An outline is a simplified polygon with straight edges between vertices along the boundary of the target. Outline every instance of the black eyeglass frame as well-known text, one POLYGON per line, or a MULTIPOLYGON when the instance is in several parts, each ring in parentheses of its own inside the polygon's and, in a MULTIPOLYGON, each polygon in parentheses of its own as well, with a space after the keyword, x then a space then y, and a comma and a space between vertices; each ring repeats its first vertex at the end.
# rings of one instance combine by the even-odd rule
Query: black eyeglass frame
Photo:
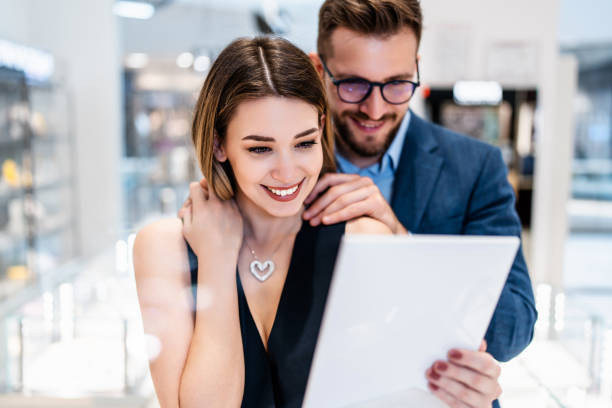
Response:
POLYGON ((381 96, 387 103, 395 105, 400 105, 408 102, 413 97, 416 90, 421 84, 420 81, 420 77, 418 59, 416 61, 417 82, 406 80, 393 80, 382 83, 378 82, 370 81, 364 78, 358 77, 352 77, 338 80, 332 75, 323 58, 319 55, 322 64, 325 71, 329 76, 332 82, 336 87, 338 96, 344 103, 359 104, 366 100, 370 95, 375 87, 380 87, 381 96), (353 82, 357 81, 367 83, 370 87, 363 97, 363 98, 358 101, 346 101, 340 94, 340 85, 344 83, 353 82), (405 101, 399 102, 392 102, 387 99, 384 94, 383 87, 393 83, 395 84, 400 83, 409 83, 413 85, 412 93, 405 101))

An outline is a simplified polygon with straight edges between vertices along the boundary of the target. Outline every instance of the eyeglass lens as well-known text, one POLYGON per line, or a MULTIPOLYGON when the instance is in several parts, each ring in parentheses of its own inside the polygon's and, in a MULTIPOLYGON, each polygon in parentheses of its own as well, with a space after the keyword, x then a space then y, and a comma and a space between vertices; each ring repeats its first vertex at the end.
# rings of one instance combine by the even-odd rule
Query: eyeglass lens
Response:
MULTIPOLYGON (((361 102, 369 93, 372 85, 366 81, 355 80, 341 83, 338 88, 340 98, 344 101, 352 103, 361 102)), ((386 84, 382 87, 382 91, 384 99, 391 103, 403 103, 410 99, 414 91, 414 84, 399 82, 397 83, 391 82, 386 84)))

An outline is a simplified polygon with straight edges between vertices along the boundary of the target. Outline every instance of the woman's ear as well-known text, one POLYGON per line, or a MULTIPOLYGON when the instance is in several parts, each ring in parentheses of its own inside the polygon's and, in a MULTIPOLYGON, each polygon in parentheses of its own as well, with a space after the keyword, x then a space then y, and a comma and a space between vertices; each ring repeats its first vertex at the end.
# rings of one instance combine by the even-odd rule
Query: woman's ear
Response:
POLYGON ((225 152, 224 148, 217 133, 215 132, 214 136, 213 145, 213 153, 217 161, 222 163, 223 162, 227 161, 227 156, 225 152))
POLYGON ((322 131, 324 130, 325 126, 326 115, 324 114, 323 113, 320 117, 319 130, 322 131))

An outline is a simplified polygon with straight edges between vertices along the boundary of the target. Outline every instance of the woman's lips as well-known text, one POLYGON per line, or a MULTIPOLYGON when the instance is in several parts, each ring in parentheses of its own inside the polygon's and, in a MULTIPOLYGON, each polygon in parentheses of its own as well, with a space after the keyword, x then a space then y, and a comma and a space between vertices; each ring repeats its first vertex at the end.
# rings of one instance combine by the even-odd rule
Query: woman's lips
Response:
POLYGON ((270 197, 278 201, 285 202, 295 199, 298 195, 301 189, 304 179, 293 186, 281 188, 262 185, 263 189, 267 192, 270 197))

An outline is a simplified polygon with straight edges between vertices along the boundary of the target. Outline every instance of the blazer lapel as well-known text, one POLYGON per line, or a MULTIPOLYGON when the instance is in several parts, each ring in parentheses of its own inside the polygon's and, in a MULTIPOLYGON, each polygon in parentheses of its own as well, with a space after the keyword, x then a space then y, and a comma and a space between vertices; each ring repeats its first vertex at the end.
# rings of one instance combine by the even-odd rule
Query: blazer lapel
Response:
POLYGON ((431 125, 411 112, 410 124, 408 129, 395 175, 394 186, 391 205, 400 222, 410 231, 417 232, 423 215, 431 197, 433 190, 439 176, 444 159, 436 153, 438 145, 432 134, 431 125))

